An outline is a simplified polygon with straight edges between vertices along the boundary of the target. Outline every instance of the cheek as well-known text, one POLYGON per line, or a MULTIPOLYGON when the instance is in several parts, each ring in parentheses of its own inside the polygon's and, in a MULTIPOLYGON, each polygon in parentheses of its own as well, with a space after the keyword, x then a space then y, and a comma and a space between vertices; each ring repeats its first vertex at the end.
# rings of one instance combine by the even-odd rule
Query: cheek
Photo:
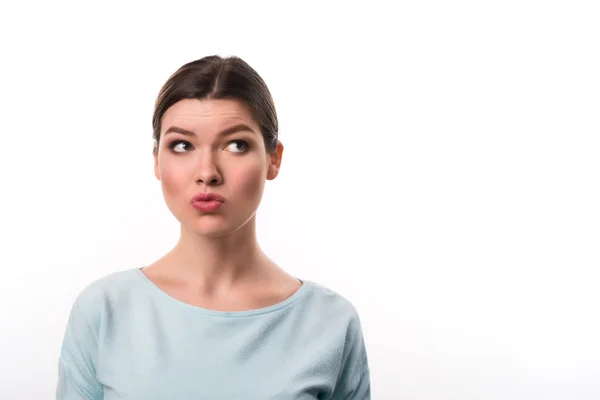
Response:
POLYGON ((266 177, 266 173, 264 165, 258 160, 256 162, 250 163, 236 170, 234 174, 231 175, 231 181, 232 185, 244 197, 248 199, 260 197, 262 193, 266 177))
POLYGON ((163 192, 167 197, 175 197, 184 192, 187 185, 189 185, 189 181, 193 178, 193 172, 180 163, 173 163, 165 162, 160 166, 161 181, 163 192))

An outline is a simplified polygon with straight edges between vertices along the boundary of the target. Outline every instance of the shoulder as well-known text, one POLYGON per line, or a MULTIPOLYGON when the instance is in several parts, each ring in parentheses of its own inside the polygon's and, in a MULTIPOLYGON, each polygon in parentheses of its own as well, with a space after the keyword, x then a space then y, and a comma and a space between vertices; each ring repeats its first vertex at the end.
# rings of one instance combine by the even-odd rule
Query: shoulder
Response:
POLYGON ((312 302, 313 313, 319 316, 318 329, 325 335, 331 336, 335 343, 329 343, 329 349, 338 347, 341 365, 343 369, 346 383, 340 383, 344 385, 355 386, 356 382, 364 371, 368 370, 368 360, 361 322, 358 311, 351 301, 339 293, 325 286, 311 282, 311 290, 307 300, 312 302))
POLYGON ((309 285, 310 291, 310 296, 315 301, 320 302, 322 306, 351 314, 357 314, 357 310, 348 298, 336 291, 326 286, 316 282, 310 281, 304 281, 309 285))
POLYGON ((130 289, 133 284, 135 284, 136 278, 134 269, 120 271, 111 273, 93 281, 83 288, 76 297, 73 303, 71 314, 90 322, 99 318, 102 313, 106 310, 108 305, 118 302, 130 289))
POLYGON ((118 271, 104 276, 90 283, 81 291, 77 297, 77 301, 82 305, 88 305, 104 298, 108 298, 118 296, 128 289, 136 280, 135 269, 127 269, 129 270, 118 271))
POLYGON ((353 303, 348 298, 334 290, 324 285, 311 281, 307 281, 309 289, 305 299, 305 306, 321 316, 325 320, 334 322, 339 325, 342 324, 350 330, 360 330, 360 318, 357 310, 353 303))

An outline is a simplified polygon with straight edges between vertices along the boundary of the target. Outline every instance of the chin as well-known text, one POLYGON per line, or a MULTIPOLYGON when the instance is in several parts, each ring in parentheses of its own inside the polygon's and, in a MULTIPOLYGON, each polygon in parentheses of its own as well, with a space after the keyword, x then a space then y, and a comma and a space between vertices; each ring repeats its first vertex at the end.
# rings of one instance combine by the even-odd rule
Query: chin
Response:
POLYGON ((236 229, 232 229, 223 219, 219 219, 215 218, 211 221, 209 217, 199 221, 194 221, 186 225, 190 231, 199 235, 209 237, 214 237, 214 238, 227 236, 231 234, 236 229))
POLYGON ((220 215, 205 215, 192 221, 187 221, 186 225, 189 231, 199 235, 211 238, 227 237, 233 234, 242 228, 246 224, 236 224, 220 215))
POLYGON ((255 211, 247 214, 243 213, 236 213, 234 214, 217 212, 215 213, 199 213, 195 211, 189 212, 182 210, 176 210, 180 212, 172 213, 180 223, 183 228, 190 233, 209 238, 215 238, 226 237, 246 228, 251 228, 251 222, 255 215, 255 211))

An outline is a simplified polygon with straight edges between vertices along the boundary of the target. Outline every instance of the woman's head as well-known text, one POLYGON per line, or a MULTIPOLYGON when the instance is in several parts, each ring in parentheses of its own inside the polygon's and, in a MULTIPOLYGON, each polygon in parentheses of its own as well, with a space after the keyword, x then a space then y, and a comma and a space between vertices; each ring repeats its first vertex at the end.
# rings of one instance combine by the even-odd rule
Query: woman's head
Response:
POLYGON ((155 105, 153 119, 153 136, 155 143, 154 151, 158 149, 161 133, 161 120, 167 109, 179 101, 185 99, 234 99, 246 104, 250 109, 253 117, 261 129, 267 151, 271 152, 275 151, 278 138, 278 121, 273 99, 264 81, 254 69, 244 61, 237 57, 223 58, 215 55, 206 57, 186 64, 181 67, 169 78, 160 91, 155 105))
POLYGON ((188 229, 209 236, 225 236, 239 229, 252 219, 260 203, 266 179, 274 179, 278 174, 284 145, 278 139, 278 122, 272 98, 264 81, 249 65, 237 57, 225 58, 210 56, 184 65, 171 76, 160 91, 156 104, 153 119, 155 175, 160 180, 167 205, 176 218, 188 229), (214 193, 226 199, 215 211, 200 210, 191 200, 200 193, 214 193))

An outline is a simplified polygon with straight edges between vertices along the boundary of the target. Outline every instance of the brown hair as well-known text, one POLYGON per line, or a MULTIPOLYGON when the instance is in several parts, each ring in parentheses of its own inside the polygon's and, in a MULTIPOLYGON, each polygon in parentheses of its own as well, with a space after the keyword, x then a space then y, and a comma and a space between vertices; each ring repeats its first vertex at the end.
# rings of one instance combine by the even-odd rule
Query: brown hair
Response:
POLYGON ((273 100, 265 82, 253 68, 239 57, 233 56, 225 58, 215 55, 202 58, 188 63, 179 68, 167 81, 162 87, 156 100, 152 122, 154 143, 154 154, 157 154, 160 139, 161 123, 162 117, 168 108, 179 101, 185 99, 233 99, 241 101, 250 108, 251 113, 261 130, 267 152, 275 152, 278 138, 278 120, 273 100))

